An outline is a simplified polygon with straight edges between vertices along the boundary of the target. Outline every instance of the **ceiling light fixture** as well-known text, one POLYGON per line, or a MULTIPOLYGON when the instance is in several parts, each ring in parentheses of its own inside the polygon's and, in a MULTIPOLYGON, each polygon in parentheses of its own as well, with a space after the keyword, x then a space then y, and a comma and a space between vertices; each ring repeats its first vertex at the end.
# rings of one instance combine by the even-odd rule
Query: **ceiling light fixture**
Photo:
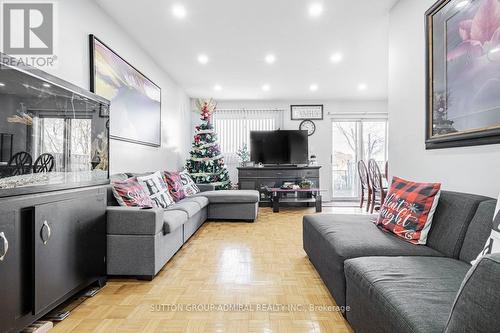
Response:
POLYGON ((204 65, 208 63, 209 61, 209 60, 208 56, 204 54, 200 54, 197 59, 199 63, 204 65))
POLYGON ((276 60, 276 56, 273 54, 268 54, 267 56, 266 54, 265 61, 269 64, 273 64, 276 60))
POLYGON ((262 90, 267 92, 268 91, 270 90, 270 86, 269 84, 265 84, 262 86, 262 90))
POLYGON ((216 84, 213 89, 216 91, 221 91, 222 89, 222 87, 220 85, 216 84))
POLYGON ((338 52, 333 54, 332 54, 330 58, 331 62, 334 63, 338 63, 342 61, 343 60, 343 56, 342 53, 338 52))
POLYGON ((367 84, 363 83, 360 83, 358 86, 358 90, 361 91, 363 91, 367 89, 367 84))
POLYGON ((309 88, 311 92, 312 91, 313 92, 318 90, 318 85, 316 84, 311 84, 309 88))
POLYGON ((455 7, 455 8, 460 9, 466 7, 469 3, 471 1, 467 0, 466 1, 462 1, 458 3, 455 7))
POLYGON ((50 88, 52 86, 48 83, 43 83, 42 85, 47 88, 50 88))
POLYGON ((491 54, 494 54, 500 52, 500 47, 497 47, 492 49, 488 52, 491 54))
POLYGON ((1 82, 0 83, 0 87, 5 87, 5 83, 1 82))
POLYGON ((172 14, 176 17, 180 19, 181 19, 185 18, 187 14, 186 10, 184 6, 180 4, 175 4, 172 8, 172 14))
POLYGON ((309 15, 312 17, 317 17, 321 15, 323 11, 323 8, 322 4, 318 3, 311 3, 309 7, 309 15))

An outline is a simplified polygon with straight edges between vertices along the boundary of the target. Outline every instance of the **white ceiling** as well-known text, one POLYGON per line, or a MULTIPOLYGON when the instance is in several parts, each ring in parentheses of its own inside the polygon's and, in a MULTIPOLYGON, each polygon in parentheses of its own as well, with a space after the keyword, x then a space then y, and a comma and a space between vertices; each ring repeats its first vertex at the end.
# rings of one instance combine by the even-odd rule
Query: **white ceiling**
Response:
MULTIPOLYGON (((396 0, 198 0, 94 0, 120 24, 191 97, 212 97, 223 99, 385 99, 387 95, 388 57, 388 12, 396 0), (308 6, 318 2, 323 4, 323 13, 315 18, 309 17, 308 6), (176 4, 184 5, 187 16, 182 20, 172 15, 172 7, 176 4), (343 60, 335 65, 330 60, 331 55, 337 52, 343 53, 343 60), (198 62, 198 55, 203 53, 209 57, 209 64, 203 65, 198 62), (264 58, 269 53, 276 55, 276 62, 270 66, 264 58), (312 93, 309 88, 311 84, 318 84, 318 90, 312 93), (267 83, 271 89, 265 93, 261 87, 267 83), (362 83, 366 84, 366 89, 361 91, 357 88, 362 83), (219 91, 214 90, 215 84, 223 88, 219 91)), ((112 47, 112 41, 105 41, 112 47)))

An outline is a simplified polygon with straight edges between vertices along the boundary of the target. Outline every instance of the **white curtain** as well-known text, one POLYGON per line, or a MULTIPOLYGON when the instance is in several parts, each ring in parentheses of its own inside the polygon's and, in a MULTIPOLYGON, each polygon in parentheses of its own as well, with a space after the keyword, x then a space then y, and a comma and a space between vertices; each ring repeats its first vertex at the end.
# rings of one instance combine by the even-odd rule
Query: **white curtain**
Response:
POLYGON ((250 131, 268 131, 280 129, 283 123, 284 110, 280 109, 264 109, 260 110, 238 109, 217 109, 213 117, 213 123, 217 132, 223 155, 229 172, 230 178, 233 183, 237 183, 237 171, 240 161, 235 153, 246 144, 250 150, 250 131))

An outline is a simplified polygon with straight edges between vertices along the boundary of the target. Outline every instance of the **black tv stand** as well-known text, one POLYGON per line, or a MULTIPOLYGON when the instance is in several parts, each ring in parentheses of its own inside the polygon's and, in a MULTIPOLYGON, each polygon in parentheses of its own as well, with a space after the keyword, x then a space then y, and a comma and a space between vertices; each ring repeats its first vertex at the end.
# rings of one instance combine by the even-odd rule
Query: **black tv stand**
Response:
MULTIPOLYGON (((279 188, 286 182, 300 183, 304 179, 311 180, 313 188, 320 188, 320 166, 304 166, 282 165, 267 165, 263 167, 238 167, 238 185, 239 189, 248 190, 258 190, 260 193, 260 206, 270 206, 272 197, 267 188, 279 188)), ((297 196, 304 196, 308 195, 307 193, 299 194, 298 192, 297 196)))
POLYGON ((299 166, 296 164, 264 164, 263 168, 277 168, 275 167, 282 168, 295 168, 299 166))

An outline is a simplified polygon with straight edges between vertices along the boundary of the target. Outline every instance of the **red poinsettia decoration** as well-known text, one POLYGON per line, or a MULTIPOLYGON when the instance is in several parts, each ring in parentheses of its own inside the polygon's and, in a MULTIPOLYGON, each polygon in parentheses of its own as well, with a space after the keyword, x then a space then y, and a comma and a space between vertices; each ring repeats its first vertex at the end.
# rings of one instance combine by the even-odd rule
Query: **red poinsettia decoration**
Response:
POLYGON ((194 141, 197 143, 199 143, 201 140, 201 136, 199 135, 195 135, 194 137, 194 141))

